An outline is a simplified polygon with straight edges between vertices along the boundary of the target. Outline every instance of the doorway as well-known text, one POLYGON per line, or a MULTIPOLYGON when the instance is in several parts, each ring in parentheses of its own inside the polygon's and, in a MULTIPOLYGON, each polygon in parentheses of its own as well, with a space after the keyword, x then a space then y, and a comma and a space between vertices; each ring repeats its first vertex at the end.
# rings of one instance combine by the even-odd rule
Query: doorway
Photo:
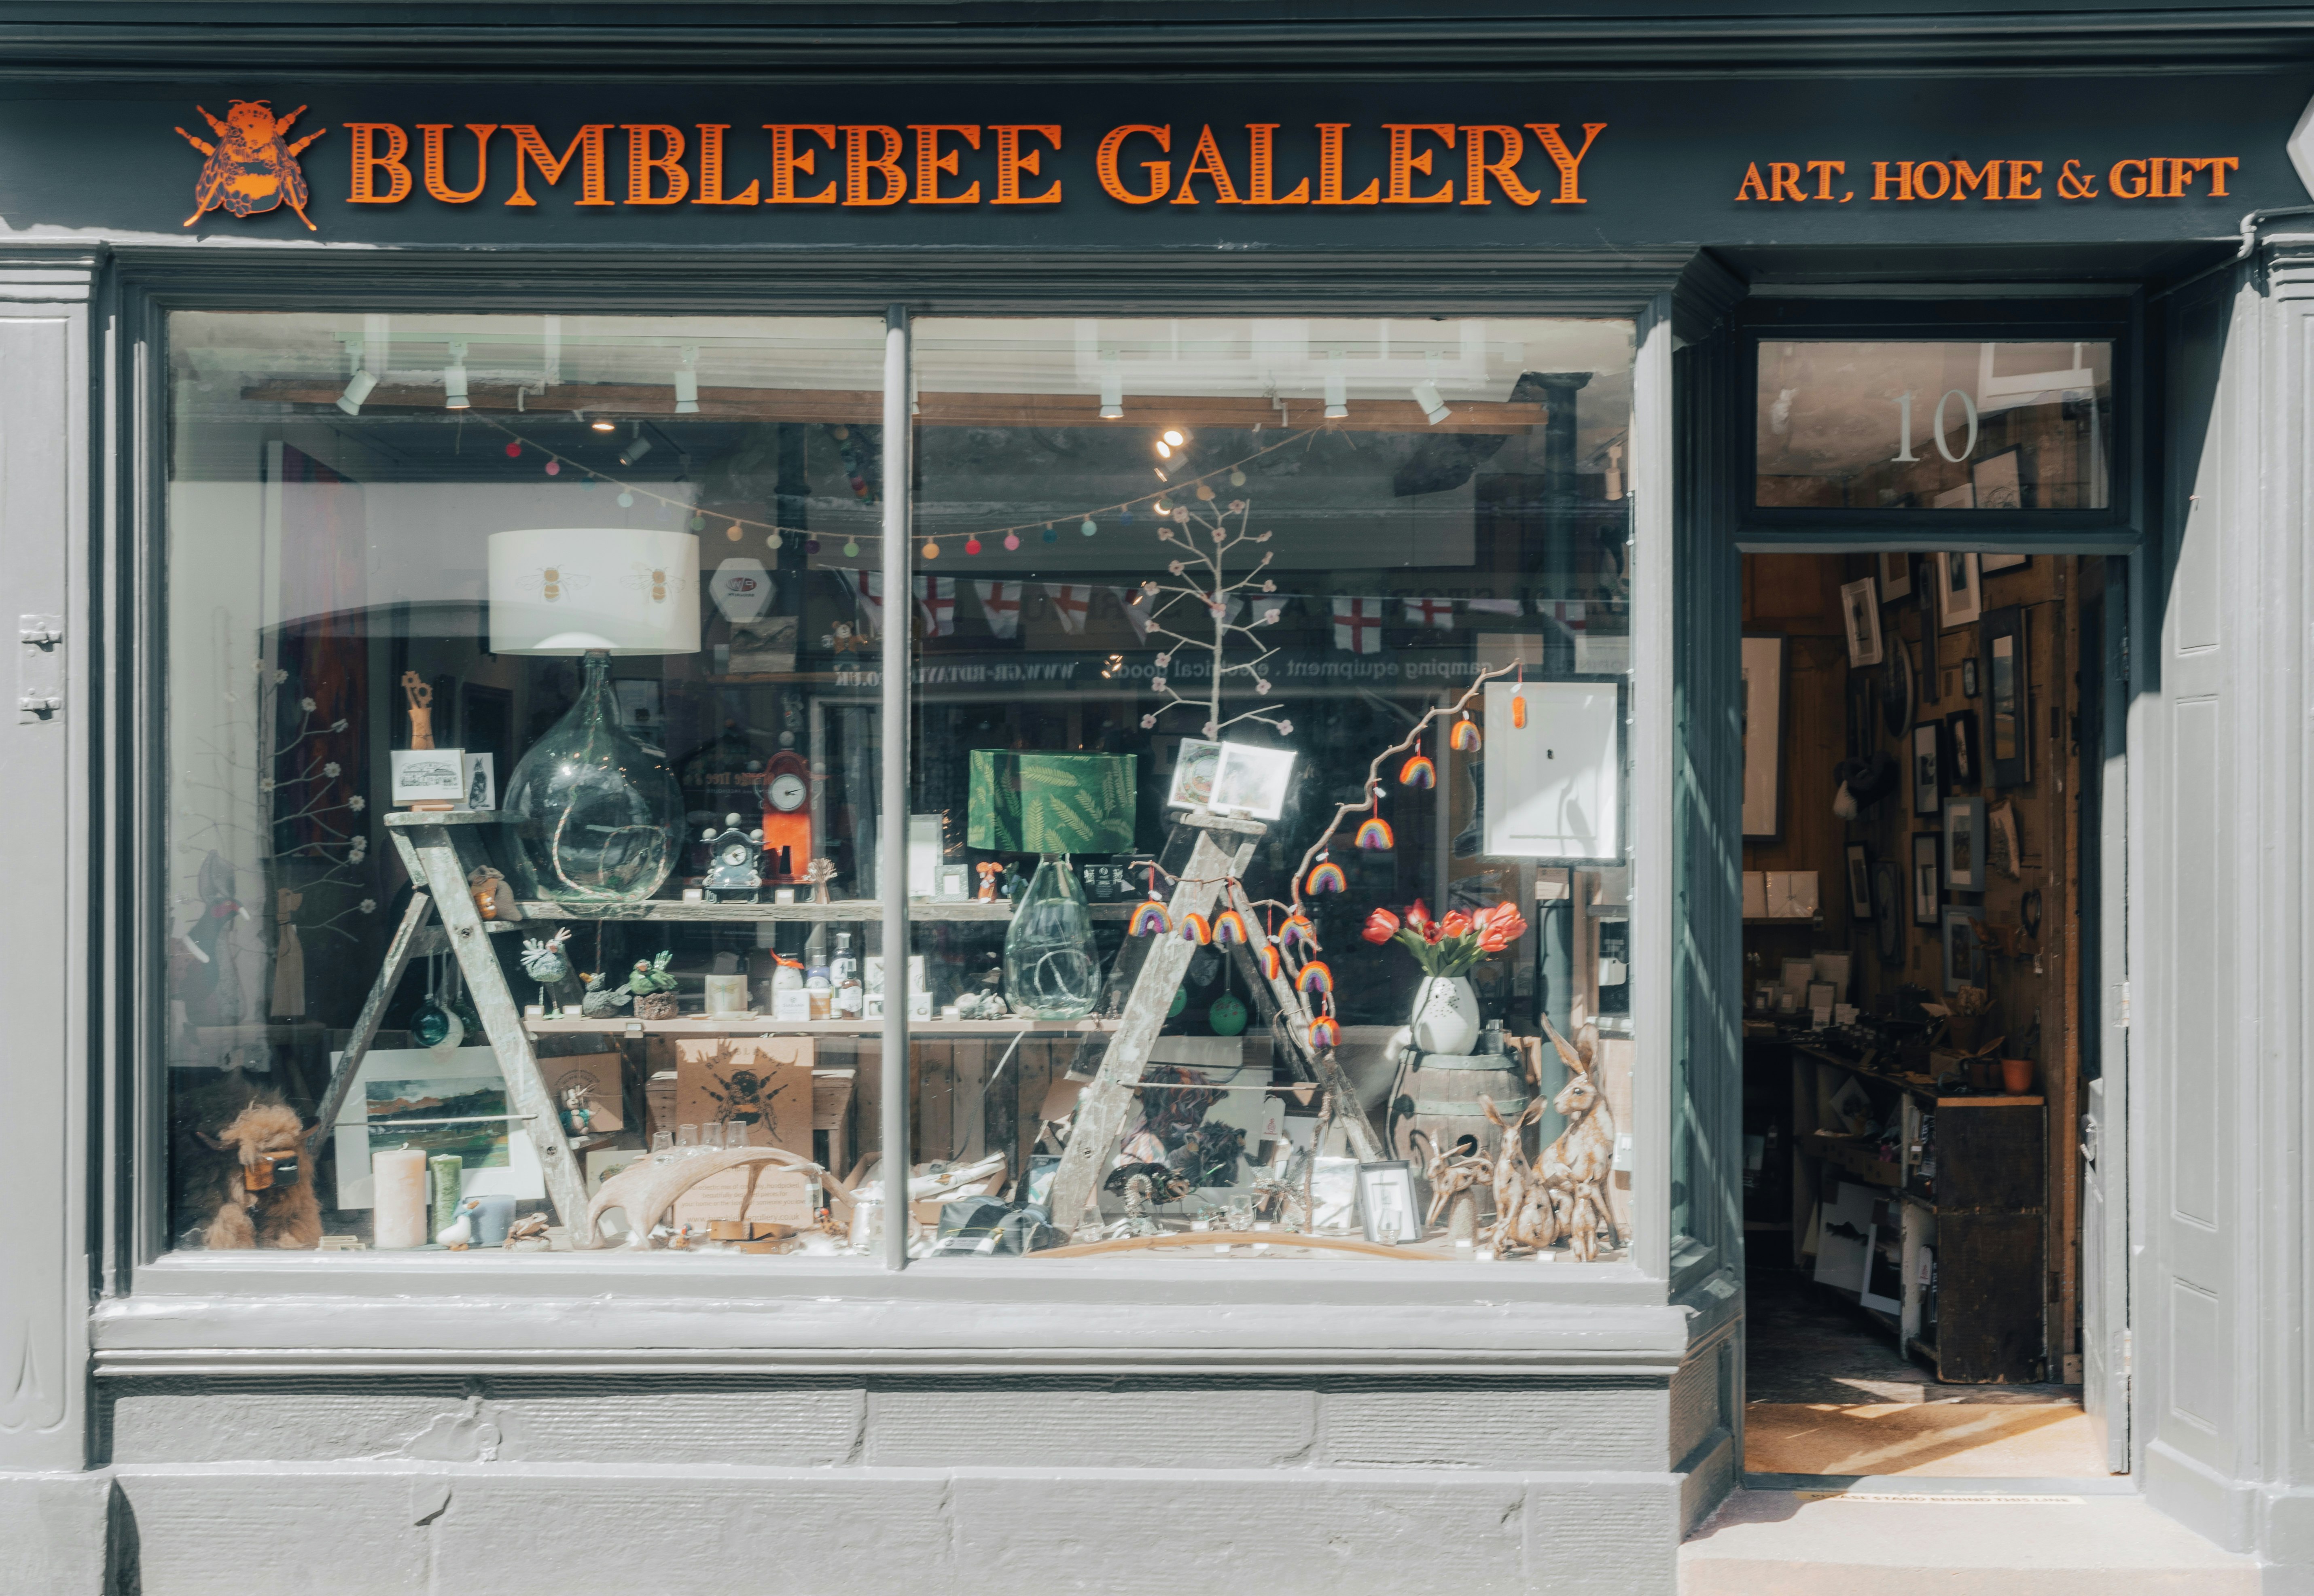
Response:
POLYGON ((2100 815, 2081 795, 2099 786, 2105 561, 2096 557, 1939 551, 1744 555, 1742 579, 1744 719, 1744 865, 1743 1221, 1746 1244, 1745 1469, 1753 1477, 2090 1479, 2109 1474, 2107 1415, 2083 1405, 2085 1173, 2076 1134, 2098 1068, 2094 1003, 2100 815))

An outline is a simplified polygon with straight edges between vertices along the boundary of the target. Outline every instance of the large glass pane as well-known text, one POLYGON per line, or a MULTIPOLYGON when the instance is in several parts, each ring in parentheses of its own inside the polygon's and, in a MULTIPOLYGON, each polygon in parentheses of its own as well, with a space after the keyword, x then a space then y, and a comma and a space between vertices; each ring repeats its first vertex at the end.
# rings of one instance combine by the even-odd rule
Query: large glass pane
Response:
POLYGON ((359 1248, 573 1246, 606 1178, 640 1205, 668 1196, 670 1210, 606 1213, 605 1231, 658 1222, 649 1247, 816 1252, 849 1246, 852 1207, 839 1181, 875 1154, 878 1092, 862 997, 832 985, 876 953, 873 905, 859 903, 874 853, 876 716, 856 675, 851 595, 826 561, 878 523, 882 327, 873 321, 185 313, 172 315, 168 571, 167 963, 171 1235, 188 1247, 359 1248), (399 838, 444 860, 407 973, 380 979, 414 893, 399 838), (359 1028, 366 1000, 383 1005, 375 1036, 359 1028))
MULTIPOLYGON (((859 576, 859 625, 908 624, 916 664, 909 866, 936 1039, 915 1050, 918 1169, 969 1184, 986 1202, 943 1204, 918 1244, 973 1252, 988 1227, 1008 1225, 1055 1249, 1170 1248, 1188 1257, 1617 1257, 1630 1240, 1630 1173, 1614 1168, 1616 1131, 1631 1124, 1626 805, 1630 651, 1627 472, 1633 328, 1622 320, 933 320, 915 327, 918 476, 912 593, 891 596, 859 576), (1547 1019, 1578 1062, 1572 1073, 1542 1036, 1547 1019)), ((875 544, 854 555, 823 545, 817 562, 873 572, 875 544)))
POLYGON ((2023 511, 2104 509, 2110 493, 2112 345, 2106 342, 1768 340, 1759 344, 1756 505, 1780 507, 2023 511))

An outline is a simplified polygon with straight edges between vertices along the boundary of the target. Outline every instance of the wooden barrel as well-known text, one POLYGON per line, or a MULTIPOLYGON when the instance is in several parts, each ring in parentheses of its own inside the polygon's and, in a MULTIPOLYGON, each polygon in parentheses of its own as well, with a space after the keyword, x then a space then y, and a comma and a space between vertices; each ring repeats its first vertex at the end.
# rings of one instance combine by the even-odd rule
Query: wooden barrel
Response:
POLYGON ((1490 1099, 1504 1120, 1515 1118, 1534 1098, 1521 1059, 1514 1054, 1474 1055, 1416 1054, 1401 1068, 1391 1104, 1389 1137, 1397 1156, 1420 1161, 1423 1155, 1412 1141, 1411 1133, 1418 1129, 1441 1149, 1451 1150, 1466 1135, 1476 1136, 1479 1151, 1491 1158, 1500 1146, 1501 1132, 1486 1115, 1481 1098, 1490 1099))

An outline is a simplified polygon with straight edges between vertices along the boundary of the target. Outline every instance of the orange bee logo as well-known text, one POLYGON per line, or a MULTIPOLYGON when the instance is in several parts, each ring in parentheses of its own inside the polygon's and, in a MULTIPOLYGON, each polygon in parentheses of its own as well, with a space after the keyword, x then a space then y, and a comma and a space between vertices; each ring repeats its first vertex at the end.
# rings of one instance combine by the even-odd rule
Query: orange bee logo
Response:
POLYGON ((196 105, 218 137, 214 145, 179 128, 174 129, 208 157, 197 184, 197 209, 182 225, 190 227, 208 211, 221 207, 238 218, 272 210, 286 201, 310 230, 317 230, 304 211, 309 192, 296 156, 326 131, 326 127, 292 143, 285 138, 290 126, 307 107, 302 106, 277 120, 267 101, 232 100, 227 119, 222 121, 196 105))

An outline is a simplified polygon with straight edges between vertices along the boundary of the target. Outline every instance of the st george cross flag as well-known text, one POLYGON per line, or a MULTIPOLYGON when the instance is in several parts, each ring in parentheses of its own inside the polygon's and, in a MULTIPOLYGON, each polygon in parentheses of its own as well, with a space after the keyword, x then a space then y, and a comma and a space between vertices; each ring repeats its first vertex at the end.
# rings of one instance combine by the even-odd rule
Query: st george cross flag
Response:
POLYGON ((1042 584, 1051 600, 1065 631, 1073 635, 1082 632, 1096 590, 1091 585, 1042 584))
POLYGON ((1405 599, 1406 617, 1410 623, 1437 629, 1452 629, 1453 600, 1426 596, 1418 597, 1409 596, 1405 599))
POLYGON ((882 578, 879 571, 838 568, 838 574, 854 595, 861 634, 868 636, 880 635, 882 619, 882 578))
POLYGON ((1472 598, 1463 601, 1471 612, 1517 616, 1524 613, 1523 602, 1516 598, 1472 598))
POLYGON ((1335 596, 1332 600, 1334 646, 1359 655, 1378 653, 1381 649, 1384 600, 1375 597, 1353 597, 1335 596))
POLYGON ((923 620, 926 637, 944 637, 954 633, 956 620, 956 579, 919 575, 912 579, 918 609, 923 620))
POLYGON ((1154 613, 1155 601, 1141 588, 1113 587, 1112 591, 1138 640, 1145 643, 1154 613))
POLYGON ((1017 636, 1020 625, 1023 583, 994 580, 975 580, 974 586, 993 636, 1008 640, 1017 636))

